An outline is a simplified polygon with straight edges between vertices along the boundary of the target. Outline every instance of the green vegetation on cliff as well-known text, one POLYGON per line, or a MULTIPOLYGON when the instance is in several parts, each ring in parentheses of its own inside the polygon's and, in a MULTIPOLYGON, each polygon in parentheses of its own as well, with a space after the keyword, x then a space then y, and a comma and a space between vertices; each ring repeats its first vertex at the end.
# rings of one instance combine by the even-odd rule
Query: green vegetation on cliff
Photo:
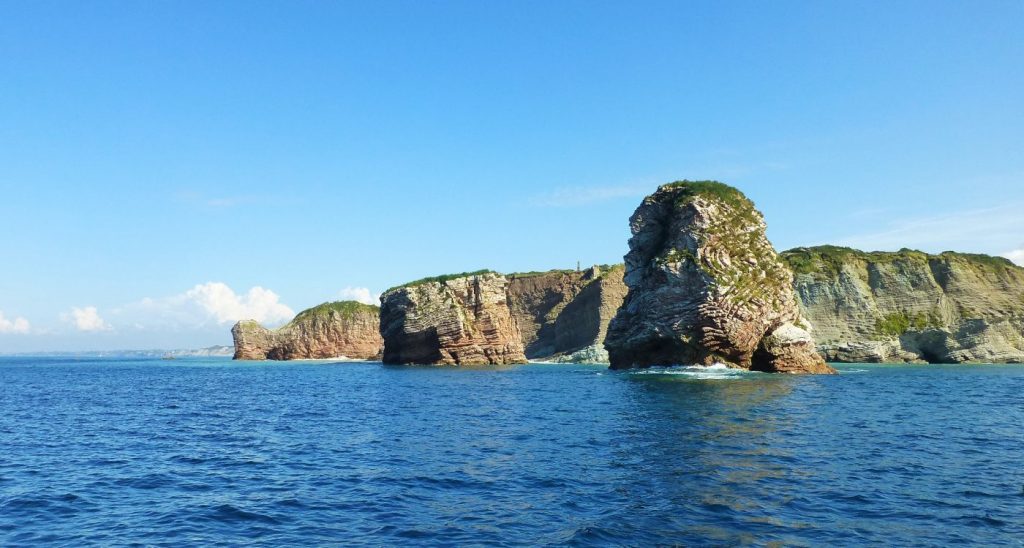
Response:
POLYGON ((441 283, 459 278, 489 274, 498 274, 491 269, 483 269, 470 272, 455 273, 423 278, 402 284, 388 289, 385 294, 397 289, 414 287, 430 283, 441 283))
POLYGON ((347 317, 359 312, 379 314, 379 307, 374 305, 366 304, 355 301, 336 301, 324 303, 300 312, 290 323, 294 324, 318 316, 328 316, 334 313, 347 317))
POLYGON ((978 268, 999 272, 1007 270, 1021 270, 1021 267, 1004 257, 981 254, 965 253, 949 251, 945 251, 937 257, 955 260, 960 260, 969 263, 978 268))
POLYGON ((876 329, 879 335, 898 337, 913 329, 920 331, 932 327, 941 327, 942 321, 934 311, 930 314, 919 313, 913 314, 908 314, 904 312, 899 312, 884 316, 876 321, 876 329))
POLYGON ((958 260, 969 264, 977 268, 992 271, 1002 271, 1019 268, 1006 258, 979 254, 972 254, 947 251, 939 255, 930 255, 921 251, 904 248, 895 252, 877 251, 867 252, 851 248, 831 245, 796 248, 782 252, 781 256, 796 274, 816 274, 836 278, 843 265, 859 261, 878 264, 891 263, 902 261, 924 263, 935 259, 958 260))
POLYGON ((546 271, 537 271, 519 272, 511 273, 506 275, 510 280, 515 279, 522 279, 542 276, 556 274, 568 275, 585 273, 596 267, 599 272, 597 279, 603 277, 606 272, 611 269, 623 267, 624 265, 620 263, 615 265, 603 264, 583 267, 579 270, 573 269, 554 269, 546 271))
POLYGON ((553 269, 555 270, 543 271, 532 271, 511 273, 506 276, 510 279, 520 279, 536 277, 557 273, 564 274, 571 274, 576 273, 576 270, 568 269, 553 269))
POLYGON ((696 197, 701 196, 720 201, 736 208, 753 208, 753 203, 739 190, 729 185, 716 181, 709 180, 697 181, 682 180, 662 185, 663 188, 682 190, 676 203, 681 205, 696 197))
POLYGON ((684 180, 662 185, 660 192, 671 192, 676 208, 686 207, 699 197, 717 206, 719 213, 710 216, 710 222, 701 235, 697 246, 707 248, 699 257, 690 249, 668 249, 654 260, 660 267, 670 263, 691 264, 702 271, 712 279, 714 284, 728 286, 733 299, 739 301, 772 300, 779 290, 792 284, 790 272, 779 262, 773 247, 763 238, 763 219, 753 203, 738 189, 717 181, 694 181, 684 180), (707 250, 723 251, 732 261, 721 262, 718 258, 721 254, 707 250))

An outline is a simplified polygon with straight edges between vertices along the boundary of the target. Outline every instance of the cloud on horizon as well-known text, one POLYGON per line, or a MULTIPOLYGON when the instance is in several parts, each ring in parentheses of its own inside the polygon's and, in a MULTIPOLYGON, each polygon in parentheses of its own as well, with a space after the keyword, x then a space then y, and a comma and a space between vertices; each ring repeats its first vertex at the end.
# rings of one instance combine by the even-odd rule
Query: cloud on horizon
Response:
POLYGON ((30 332, 31 326, 28 320, 22 317, 16 317, 12 319, 7 319, 2 311, 0 311, 0 334, 26 334, 30 332))
POLYGON ((1003 254, 1003 256, 1009 259, 1020 266, 1024 266, 1024 248, 1010 251, 1003 254))
POLYGON ((259 286, 254 286, 244 293, 237 293, 224 282, 206 282, 179 294, 160 298, 146 298, 116 310, 118 316, 137 329, 160 328, 193 329, 211 326, 221 326, 241 320, 250 319, 266 324, 279 324, 291 319, 295 315, 292 309, 280 301, 280 297, 273 291, 259 286))
POLYGON ((338 296, 344 300, 352 300, 366 304, 379 305, 379 295, 375 295, 367 287, 354 287, 348 286, 339 291, 338 296))
POLYGON ((536 206, 547 207, 573 207, 580 206, 617 199, 632 198, 640 198, 653 191, 656 186, 647 183, 612 186, 575 186, 558 188, 550 192, 535 196, 531 199, 531 203, 536 206))
MULTIPOLYGON (((879 230, 849 236, 830 243, 867 250, 894 250, 907 247, 935 252, 948 250, 998 253, 1000 249, 1007 249, 1019 243, 1020 236, 1024 231, 1024 204, 1013 204, 991 208, 979 209, 943 215, 899 219, 891 222, 879 230)), ((1007 257, 1020 251, 1006 252, 1007 257)))
POLYGON ((77 330, 85 332, 95 332, 110 331, 114 328, 99 316, 97 308, 93 306, 80 307, 72 307, 70 311, 61 315, 62 320, 75 326, 77 330))

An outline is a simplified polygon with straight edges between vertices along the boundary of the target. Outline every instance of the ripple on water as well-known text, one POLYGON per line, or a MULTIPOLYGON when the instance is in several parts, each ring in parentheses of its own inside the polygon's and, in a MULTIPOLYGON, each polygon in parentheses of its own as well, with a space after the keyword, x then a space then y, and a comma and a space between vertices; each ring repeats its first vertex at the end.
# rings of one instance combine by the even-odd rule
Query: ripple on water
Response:
POLYGON ((263 364, 210 360, 180 360, 173 365, 116 360, 55 362, 0 359, 0 544, 119 545, 123 544, 400 545, 512 544, 629 545, 915 545, 1018 545, 1024 533, 1024 473, 1019 465, 1024 439, 1024 368, 840 365, 838 377, 781 377, 715 366, 659 368, 620 372, 594 366, 533 365, 499 371, 397 368, 368 364, 263 364))

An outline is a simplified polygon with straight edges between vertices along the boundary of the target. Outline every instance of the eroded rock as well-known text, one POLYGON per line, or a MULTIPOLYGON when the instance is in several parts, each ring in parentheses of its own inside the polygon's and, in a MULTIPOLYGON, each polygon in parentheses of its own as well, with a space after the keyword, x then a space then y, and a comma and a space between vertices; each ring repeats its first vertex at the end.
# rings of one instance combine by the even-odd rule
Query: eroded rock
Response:
POLYGON ((299 313, 291 322, 275 330, 269 330, 252 320, 239 321, 232 329, 235 348, 234 359, 255 360, 275 360, 345 358, 370 360, 379 359, 383 344, 379 331, 379 307, 351 301, 342 301, 323 304, 299 313))
POLYGON ((804 324, 792 287, 792 272, 779 258, 766 236, 763 217, 740 191, 721 183, 684 181, 665 185, 642 202, 629 221, 632 233, 625 262, 625 283, 630 292, 610 325, 605 342, 612 369, 666 365, 723 363, 733 367, 792 373, 834 373, 814 350, 814 345, 791 329, 804 324), (774 338, 769 337, 781 328, 785 328, 774 338))
POLYGON ((488 272, 454 277, 445 277, 417 282, 389 290, 382 296, 381 323, 380 328, 384 341, 383 362, 389 364, 482 365, 522 363, 527 362, 519 327, 508 306, 507 297, 508 279, 503 275, 488 272))
POLYGON ((795 286, 804 315, 815 324, 814 334, 819 349, 830 361, 847 362, 1024 363, 1024 269, 1003 258, 950 252, 934 255, 906 249, 896 252, 866 252, 834 246, 792 249, 782 255, 796 273, 795 286))

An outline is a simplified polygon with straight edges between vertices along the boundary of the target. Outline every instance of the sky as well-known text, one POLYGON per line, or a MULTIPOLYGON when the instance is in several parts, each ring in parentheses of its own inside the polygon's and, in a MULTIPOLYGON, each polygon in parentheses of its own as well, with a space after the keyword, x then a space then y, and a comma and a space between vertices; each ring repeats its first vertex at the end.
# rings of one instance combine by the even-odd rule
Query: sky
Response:
POLYGON ((372 301, 386 288, 425 276, 487 268, 510 272, 621 262, 629 235, 627 220, 644 195, 675 179, 715 179, 740 187, 762 210, 777 249, 828 243, 871 249, 956 250, 1004 255, 1024 262, 1024 6, 1013 1, 787 2, 420 1, 398 2, 58 2, 0 0, 0 352, 198 347, 231 343, 230 326, 243 317, 279 325, 304 308, 341 297, 372 301))

